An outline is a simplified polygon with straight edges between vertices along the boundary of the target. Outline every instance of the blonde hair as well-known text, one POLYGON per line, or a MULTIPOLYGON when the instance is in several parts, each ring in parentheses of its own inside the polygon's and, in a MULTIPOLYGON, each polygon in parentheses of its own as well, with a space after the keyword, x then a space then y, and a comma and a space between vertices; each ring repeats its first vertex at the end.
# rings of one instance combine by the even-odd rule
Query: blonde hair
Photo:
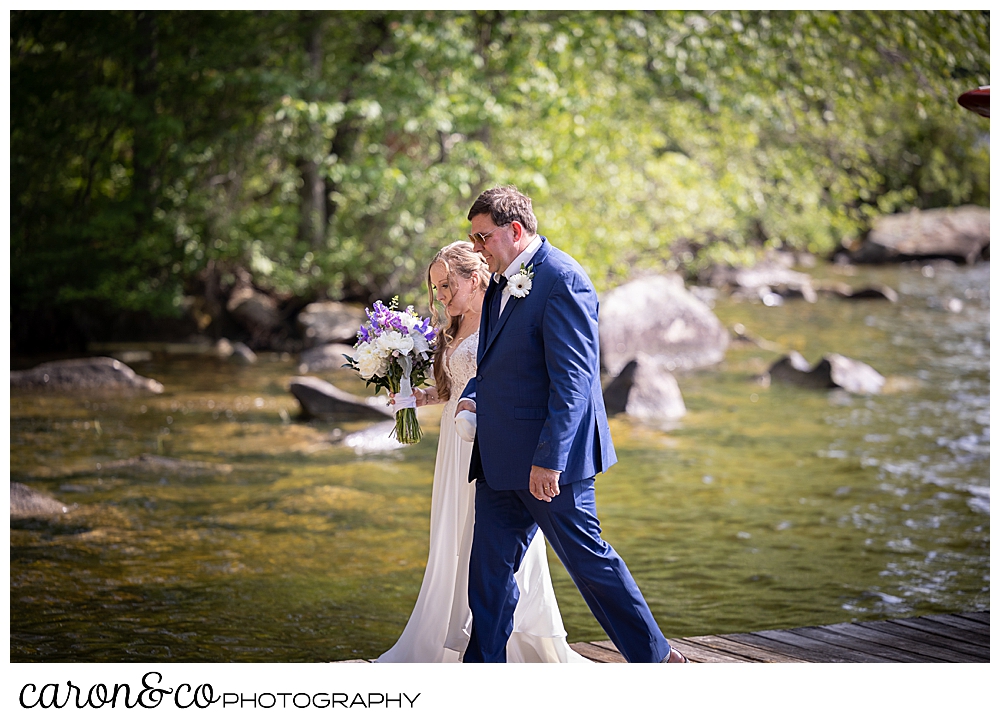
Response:
POLYGON ((481 255, 473 251, 473 243, 466 241, 456 241, 438 251, 427 267, 427 283, 429 304, 431 311, 431 324, 437 328, 437 343, 433 365, 434 377, 439 399, 446 401, 450 398, 449 385, 444 366, 445 355, 448 345, 455 339, 462 320, 461 316, 450 318, 445 310, 444 316, 446 323, 438 325, 441 319, 437 308, 430 271, 435 264, 443 264, 449 280, 458 277, 466 279, 478 277, 479 289, 484 293, 489 283, 489 271, 485 261, 481 255))

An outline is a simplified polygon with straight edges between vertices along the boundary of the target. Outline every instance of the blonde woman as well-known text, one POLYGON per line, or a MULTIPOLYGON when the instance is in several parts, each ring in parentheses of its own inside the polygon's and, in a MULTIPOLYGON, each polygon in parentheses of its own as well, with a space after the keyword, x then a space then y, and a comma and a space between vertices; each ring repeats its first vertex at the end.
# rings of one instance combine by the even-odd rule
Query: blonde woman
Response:
MULTIPOLYGON (((432 490, 429 556, 418 598, 398 643, 380 657, 377 662, 460 662, 469 640, 472 619, 468 601, 468 567, 473 535, 475 486, 467 481, 473 444, 460 438, 456 428, 455 413, 458 399, 468 380, 476 374, 476 359, 483 298, 490 278, 486 263, 469 242, 457 241, 439 251, 428 267, 428 292, 434 326, 439 328, 433 387, 415 391, 418 406, 444 403, 432 490), (444 318, 439 318, 435 300, 444 308, 444 318)), ((514 630, 507 644, 507 662, 589 662, 569 647, 550 579, 543 537, 539 532, 530 545, 515 577, 520 595, 514 614, 514 630)))

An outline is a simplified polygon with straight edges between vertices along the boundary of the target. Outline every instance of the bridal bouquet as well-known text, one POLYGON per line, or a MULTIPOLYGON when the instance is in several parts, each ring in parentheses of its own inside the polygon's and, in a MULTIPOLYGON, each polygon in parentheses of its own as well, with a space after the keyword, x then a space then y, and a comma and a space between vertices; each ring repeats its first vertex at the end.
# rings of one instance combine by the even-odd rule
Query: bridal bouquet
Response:
POLYGON ((428 319, 420 319, 411 305, 403 311, 396 310, 398 300, 395 296, 387 307, 377 300, 371 310, 365 309, 369 321, 358 331, 358 341, 355 345, 356 358, 344 355, 348 362, 345 366, 356 370, 368 384, 394 393, 396 414, 395 437, 400 443, 413 444, 420 440, 422 433, 416 417, 416 401, 411 389, 425 382, 426 373, 432 365, 436 334, 428 319))

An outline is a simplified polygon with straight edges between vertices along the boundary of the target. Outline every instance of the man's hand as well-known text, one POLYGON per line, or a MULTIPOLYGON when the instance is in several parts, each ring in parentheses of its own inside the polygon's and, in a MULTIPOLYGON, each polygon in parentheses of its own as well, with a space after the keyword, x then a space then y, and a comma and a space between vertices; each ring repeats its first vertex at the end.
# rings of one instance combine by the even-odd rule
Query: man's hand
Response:
POLYGON ((560 493, 559 483, 558 482, 561 475, 561 471, 549 469, 533 465, 531 469, 529 485, 531 494, 537 499, 549 502, 560 493))
POLYGON ((474 414, 476 413, 476 406, 475 402, 470 399, 462 399, 458 404, 456 408, 456 415, 461 411, 465 410, 470 412, 474 414))

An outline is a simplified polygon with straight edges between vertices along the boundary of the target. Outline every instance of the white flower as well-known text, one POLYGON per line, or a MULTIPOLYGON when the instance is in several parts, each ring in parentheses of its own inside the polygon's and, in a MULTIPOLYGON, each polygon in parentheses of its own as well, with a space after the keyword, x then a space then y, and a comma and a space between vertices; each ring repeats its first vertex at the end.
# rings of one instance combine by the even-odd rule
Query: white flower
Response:
POLYGON ((403 354, 407 354, 414 349, 414 342, 412 337, 408 334, 404 335, 397 331, 393 330, 384 333, 377 338, 376 343, 380 353, 385 357, 397 351, 403 354))
POLYGON ((360 375, 366 380, 378 375, 384 375, 385 371, 385 367, 384 360, 373 345, 369 343, 363 343, 357 346, 357 357, 356 361, 360 375))
POLYGON ((401 324, 403 324, 408 332, 412 332, 422 321, 412 313, 412 307, 408 307, 407 311, 400 312, 398 317, 401 324))
POLYGON ((532 281, 533 275, 532 266, 525 267, 523 263, 519 271, 508 279, 508 288, 511 296, 518 298, 525 298, 529 293, 532 287, 532 281))

